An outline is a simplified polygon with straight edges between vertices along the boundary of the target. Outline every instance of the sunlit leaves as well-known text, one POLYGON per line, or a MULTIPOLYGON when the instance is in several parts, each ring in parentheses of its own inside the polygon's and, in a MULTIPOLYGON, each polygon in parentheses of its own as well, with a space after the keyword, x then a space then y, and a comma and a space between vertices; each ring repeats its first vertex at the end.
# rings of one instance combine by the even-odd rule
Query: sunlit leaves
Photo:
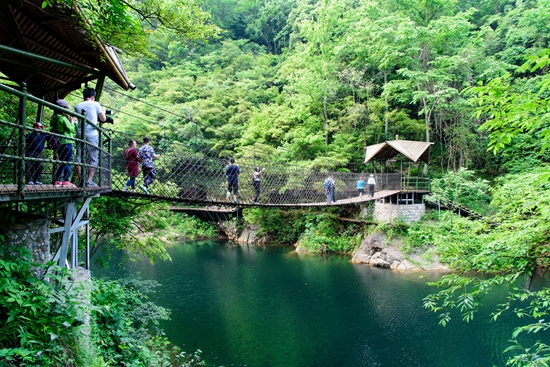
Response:
POLYGON ((489 149, 496 153, 511 143, 514 137, 521 133, 538 134, 542 139, 539 150, 543 151, 550 146, 550 133, 546 125, 550 122, 550 112, 548 107, 550 100, 545 93, 550 85, 550 74, 544 71, 549 62, 548 56, 550 51, 546 50, 537 57, 532 57, 518 70, 534 72, 540 70, 544 72, 542 77, 533 77, 534 88, 530 88, 528 84, 521 80, 521 76, 516 79, 510 74, 506 74, 501 77, 495 78, 485 84, 469 88, 465 90, 466 95, 471 95, 473 100, 476 104, 476 117, 486 119, 485 123, 481 125, 480 129, 490 131, 489 149))
POLYGON ((148 45, 147 34, 158 29, 169 31, 193 41, 206 39, 219 34, 219 28, 209 23, 209 14, 201 9, 196 1, 190 0, 107 0, 103 1, 93 0, 45 0, 41 6, 53 6, 57 4, 64 4, 81 12, 81 26, 89 32, 92 42, 98 36, 102 41, 120 48, 131 54, 148 54, 148 45))

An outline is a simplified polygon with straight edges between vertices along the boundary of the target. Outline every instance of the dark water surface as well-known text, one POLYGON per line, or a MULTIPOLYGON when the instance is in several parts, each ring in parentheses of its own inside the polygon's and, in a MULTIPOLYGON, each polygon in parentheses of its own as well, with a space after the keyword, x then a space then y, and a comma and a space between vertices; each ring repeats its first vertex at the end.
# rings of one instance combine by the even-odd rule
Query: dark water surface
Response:
POLYGON ((169 339, 189 353, 201 348, 204 357, 211 365, 264 367, 417 366, 450 367, 505 366, 505 356, 502 352, 507 346, 517 318, 509 316, 492 323, 489 315, 490 307, 504 300, 505 290, 484 299, 485 309, 470 323, 462 322, 457 315, 447 327, 438 326, 438 316, 422 308, 422 299, 436 289, 426 285, 427 280, 437 280, 441 274, 401 273, 350 263, 347 256, 298 255, 289 248, 261 248, 215 241, 185 243, 170 249, 173 262, 159 262, 152 267, 147 260, 136 262, 125 262, 122 268, 115 266, 123 254, 114 255, 110 270, 92 269, 94 276, 120 278, 139 271, 144 279, 155 279, 163 285, 151 299, 156 303, 172 310, 171 321, 162 324, 169 339))

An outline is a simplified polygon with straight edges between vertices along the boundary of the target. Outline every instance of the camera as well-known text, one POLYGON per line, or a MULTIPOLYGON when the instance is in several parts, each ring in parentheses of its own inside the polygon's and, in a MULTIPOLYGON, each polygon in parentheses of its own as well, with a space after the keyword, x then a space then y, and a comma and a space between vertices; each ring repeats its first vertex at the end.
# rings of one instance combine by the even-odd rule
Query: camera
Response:
POLYGON ((103 123, 115 124, 113 118, 114 114, 112 110, 106 110, 105 113, 106 118, 104 122, 103 123))

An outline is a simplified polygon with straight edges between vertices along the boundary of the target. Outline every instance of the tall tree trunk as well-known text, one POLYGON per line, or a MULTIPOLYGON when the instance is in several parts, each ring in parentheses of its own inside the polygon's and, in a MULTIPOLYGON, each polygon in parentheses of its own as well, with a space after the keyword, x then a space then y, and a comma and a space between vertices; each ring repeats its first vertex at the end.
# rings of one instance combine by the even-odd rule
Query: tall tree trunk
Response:
MULTIPOLYGON (((422 98, 423 103, 425 112, 425 118, 426 138, 426 142, 430 142, 430 121, 431 117, 432 109, 427 110, 427 102, 426 98, 422 98)), ((424 166, 423 172, 423 176, 427 176, 428 169, 428 165, 427 162, 424 166)))
MULTIPOLYGON (((389 128, 388 111, 388 98, 386 93, 385 95, 385 118, 384 116, 385 124, 385 141, 388 141, 389 128)), ((384 88, 386 87, 387 83, 387 71, 384 71, 384 88)))

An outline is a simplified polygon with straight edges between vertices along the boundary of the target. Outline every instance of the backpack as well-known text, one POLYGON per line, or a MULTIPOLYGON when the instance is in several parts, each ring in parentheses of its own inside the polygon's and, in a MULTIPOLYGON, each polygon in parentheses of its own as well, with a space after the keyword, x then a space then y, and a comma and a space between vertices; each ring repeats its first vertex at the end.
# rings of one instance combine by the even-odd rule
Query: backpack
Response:
MULTIPOLYGON (((59 150, 60 146, 60 144, 57 136, 49 135, 46 137, 47 148, 52 150, 55 152, 59 150)), ((53 133, 57 133, 55 126, 51 128, 50 132, 53 133)))

